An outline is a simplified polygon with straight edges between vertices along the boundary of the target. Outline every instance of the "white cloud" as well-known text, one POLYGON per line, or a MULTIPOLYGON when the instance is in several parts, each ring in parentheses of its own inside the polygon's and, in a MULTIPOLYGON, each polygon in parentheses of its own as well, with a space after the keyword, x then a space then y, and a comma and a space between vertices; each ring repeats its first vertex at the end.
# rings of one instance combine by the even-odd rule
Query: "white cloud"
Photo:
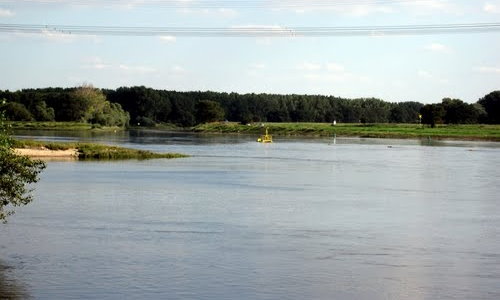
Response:
POLYGON ((0 8, 0 17, 11 17, 15 15, 15 13, 8 9, 6 9, 0 8))
POLYGON ((500 5, 491 3, 485 3, 483 7, 483 11, 487 13, 497 14, 500 13, 500 5))
POLYGON ((351 73, 342 65, 334 62, 322 63, 324 64, 306 62, 298 65, 295 69, 302 71, 303 73, 302 77, 307 80, 311 82, 322 84, 334 82, 349 82, 347 81, 366 83, 372 81, 369 77, 351 73))
POLYGON ((233 18, 237 16, 238 16, 238 12, 234 9, 228 8, 224 8, 220 7, 222 8, 203 8, 199 9, 189 8, 183 8, 178 10, 179 13, 190 15, 197 15, 213 17, 233 18))
POLYGON ((326 64, 326 68, 328 71, 339 72, 344 72, 345 70, 345 69, 342 65, 335 63, 328 63, 326 64))
POLYGON ((304 14, 310 12, 323 12, 334 13, 348 16, 357 17, 363 17, 368 15, 377 14, 389 14, 397 12, 394 8, 386 5, 378 4, 375 2, 372 3, 364 1, 366 2, 363 4, 359 4, 341 3, 335 3, 333 0, 331 3, 325 2, 320 2, 316 3, 312 2, 306 2, 302 5, 296 5, 292 4, 288 6, 285 1, 275 4, 282 9, 287 8, 287 7, 293 11, 297 14, 304 14))
POLYGON ((176 38, 175 36, 170 36, 171 35, 167 36, 160 36, 159 39, 164 42, 169 43, 175 43, 177 39, 176 38))
POLYGON ((500 74, 500 67, 495 67, 484 66, 476 68, 477 70, 478 71, 482 73, 493 73, 500 74))
POLYGON ((141 74, 150 73, 156 72, 156 69, 146 66, 133 66, 122 64, 121 63, 118 67, 118 69, 131 73, 137 73, 141 74))
POLYGON ((267 67, 267 65, 263 63, 254 63, 249 65, 247 71, 246 70, 247 75, 255 77, 258 77, 262 75, 262 71, 266 69, 267 67))
POLYGON ((432 14, 437 12, 450 14, 461 15, 464 13, 464 7, 461 6, 448 0, 421 0, 419 1, 414 1, 402 2, 401 6, 405 8, 410 12, 414 14, 421 15, 427 15, 432 14))
POLYGON ((304 62, 300 64, 295 67, 299 70, 304 71, 317 71, 322 69, 324 67, 320 64, 307 62, 304 62))
POLYGON ((444 84, 448 84, 450 82, 448 79, 437 76, 434 74, 425 70, 419 70, 417 73, 420 78, 424 79, 429 80, 434 83, 444 84))
POLYGON ((157 71, 157 70, 151 67, 147 66, 134 66, 125 64, 121 64, 106 62, 102 58, 98 57, 89 57, 85 59, 84 58, 84 62, 82 66, 83 69, 88 69, 101 71, 103 70, 118 71, 122 72, 138 74, 142 74, 153 73, 157 71))
POLYGON ((260 70, 265 69, 267 66, 263 63, 253 63, 255 64, 251 64, 250 67, 250 68, 260 70))
POLYGON ((175 74, 180 75, 186 73, 186 71, 184 67, 177 65, 173 66, 170 70, 175 74))
POLYGON ((438 43, 433 43, 424 47, 425 49, 433 52, 448 53, 451 51, 450 48, 442 44, 438 43))
POLYGON ((100 57, 91 57, 85 60, 87 61, 83 67, 87 69, 92 69, 99 70, 108 69, 112 67, 112 65, 104 62, 103 61, 100 57))
POLYGON ((430 72, 423 70, 419 70, 417 73, 419 77, 429 79, 434 77, 430 72))

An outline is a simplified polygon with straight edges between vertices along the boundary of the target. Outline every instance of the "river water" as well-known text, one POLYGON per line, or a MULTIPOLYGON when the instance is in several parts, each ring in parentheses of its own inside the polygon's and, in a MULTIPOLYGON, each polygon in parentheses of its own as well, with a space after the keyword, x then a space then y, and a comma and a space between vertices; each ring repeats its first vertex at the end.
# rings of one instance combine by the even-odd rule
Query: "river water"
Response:
POLYGON ((18 209, 7 225, 0 225, 0 298, 21 299, 385 299, 500 299, 500 144, 481 142, 449 142, 344 138, 305 139, 275 138, 274 144, 258 144, 252 136, 217 136, 141 131, 98 134, 46 132, 17 132, 17 136, 51 140, 85 140, 163 152, 180 152, 193 155, 186 159, 108 162, 49 161, 34 189, 35 202, 18 209))

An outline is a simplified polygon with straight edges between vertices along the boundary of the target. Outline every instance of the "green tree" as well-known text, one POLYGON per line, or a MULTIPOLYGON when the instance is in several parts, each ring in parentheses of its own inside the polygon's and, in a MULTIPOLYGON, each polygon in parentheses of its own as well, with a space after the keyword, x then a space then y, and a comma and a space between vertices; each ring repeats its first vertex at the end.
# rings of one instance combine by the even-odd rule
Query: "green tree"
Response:
POLYGON ((26 157, 16 155, 12 148, 12 140, 8 134, 6 126, 4 122, 4 113, 0 110, 0 221, 6 222, 8 216, 14 213, 13 208, 27 204, 33 200, 32 196, 26 186, 38 181, 38 175, 45 166, 44 162, 37 160, 32 160, 26 157))
POLYGON ((54 121, 55 119, 55 113, 53 108, 52 107, 48 107, 45 101, 40 101, 35 104, 31 110, 34 116, 37 121, 54 121))
POLYGON ((128 124, 129 117, 128 113, 123 110, 119 104, 113 102, 113 104, 106 100, 106 97, 102 91, 93 87, 90 85, 85 85, 78 88, 74 91, 72 96, 77 102, 81 103, 82 110, 81 121, 108 126, 124 126, 128 124))
POLYGON ((486 118, 487 123, 496 124, 500 124, 500 91, 494 91, 479 100, 478 103, 481 104, 484 108, 487 114, 487 120, 486 118))
POLYGON ((466 103, 459 99, 443 98, 442 103, 445 112, 444 119, 445 124, 472 124, 477 123, 479 118, 480 112, 474 105, 466 103))
POLYGON ((442 104, 427 104, 422 107, 420 111, 422 115, 422 122, 423 124, 427 124, 434 128, 436 124, 442 124, 445 113, 444 109, 442 104))
POLYGON ((29 111, 23 104, 15 102, 8 102, 8 103, 4 105, 4 108, 6 116, 9 120, 16 121, 30 121, 34 120, 32 115, 29 111))
POLYGON ((225 113, 220 104, 217 102, 209 100, 200 100, 196 105, 196 117, 198 123, 204 123, 211 122, 220 121, 224 119, 225 113))

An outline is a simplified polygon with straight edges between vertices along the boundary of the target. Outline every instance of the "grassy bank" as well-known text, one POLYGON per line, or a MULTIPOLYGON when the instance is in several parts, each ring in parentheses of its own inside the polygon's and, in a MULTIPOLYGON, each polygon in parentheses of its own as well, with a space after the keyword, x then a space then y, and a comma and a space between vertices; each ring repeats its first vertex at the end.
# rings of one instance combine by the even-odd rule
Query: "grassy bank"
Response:
MULTIPOLYGON (((124 127, 109 127, 86 123, 76 122, 46 122, 24 121, 10 121, 6 123, 13 129, 24 130, 84 130, 84 131, 88 130, 111 131, 120 130, 124 130, 124 127)), ((173 124, 163 123, 159 123, 152 127, 147 127, 149 128, 163 130, 181 130, 183 129, 173 124)), ((129 128, 134 128, 138 129, 145 127, 135 126, 132 123, 129 128)))
MULTIPOLYGON (((264 126, 269 128, 269 133, 274 135, 291 136, 309 135, 310 136, 352 136, 382 138, 423 138, 446 139, 473 140, 477 140, 500 141, 500 125, 440 125, 434 128, 423 126, 416 124, 338 124, 334 126, 328 123, 265 123, 264 126)), ((261 123, 246 125, 230 122, 213 123, 204 124, 194 127, 192 131, 204 133, 245 133, 258 135, 263 133, 263 128, 261 123)))
POLYGON ((77 149, 78 159, 103 159, 107 160, 130 159, 144 159, 165 158, 170 159, 187 157, 187 155, 176 153, 157 153, 149 151, 140 150, 89 143, 72 143, 50 142, 26 140, 16 140, 14 144, 14 148, 42 149, 55 150, 60 150, 77 149))
POLYGON ((75 122, 47 122, 15 121, 11 121, 6 123, 13 129, 28 130, 123 130, 123 127, 104 127, 87 123, 75 122))

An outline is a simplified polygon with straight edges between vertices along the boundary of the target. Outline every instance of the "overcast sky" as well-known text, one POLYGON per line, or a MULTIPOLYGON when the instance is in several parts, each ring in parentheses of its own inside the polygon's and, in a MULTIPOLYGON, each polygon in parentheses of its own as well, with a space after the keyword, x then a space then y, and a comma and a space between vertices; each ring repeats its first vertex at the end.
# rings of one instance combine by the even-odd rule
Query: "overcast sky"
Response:
MULTIPOLYGON (((438 102, 445 97, 454 97, 472 103, 493 90, 500 90, 500 32, 389 36, 380 35, 331 37, 184 37, 167 35, 150 37, 60 34, 47 31, 40 34, 0 33, 0 89, 15 90, 25 88, 52 87, 69 87, 89 83, 100 88, 142 85, 153 88, 184 91, 199 90, 246 93, 319 94, 353 98, 358 97, 376 97, 393 102, 405 101, 438 102)), ((121 1, 113 0, 89 1, 37 0, 0 0, 0 24, 12 24, 137 26, 154 27, 159 26, 243 28, 247 26, 270 28, 317 27, 440 24, 497 22, 500 18, 500 0, 463 0, 357 0, 320 1, 306 0, 273 1, 225 0, 184 1, 152 0, 121 1)))

